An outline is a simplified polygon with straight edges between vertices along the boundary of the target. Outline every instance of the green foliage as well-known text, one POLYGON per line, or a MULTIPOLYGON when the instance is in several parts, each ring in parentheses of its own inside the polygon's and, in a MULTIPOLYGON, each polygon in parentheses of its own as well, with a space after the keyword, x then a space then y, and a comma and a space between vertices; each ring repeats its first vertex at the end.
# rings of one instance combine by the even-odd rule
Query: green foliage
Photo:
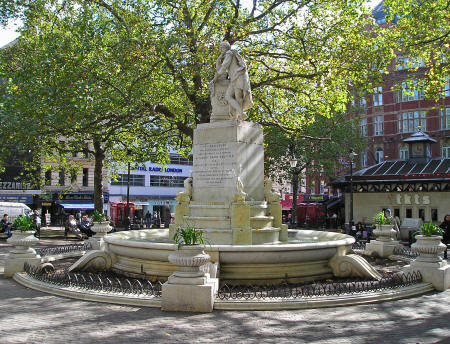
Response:
POLYGON ((429 237, 432 236, 442 236, 443 234, 443 230, 438 226, 430 221, 431 222, 425 223, 424 223, 420 229, 413 234, 416 235, 421 235, 429 237))
POLYGON ((17 230, 25 232, 26 231, 36 231, 37 229, 36 225, 29 217, 21 215, 22 216, 17 217, 13 223, 12 228, 13 230, 17 230))
POLYGON ((304 126, 294 134, 284 131, 278 127, 272 126, 264 128, 265 135, 264 139, 266 160, 264 165, 266 170, 266 174, 272 179, 282 184, 287 181, 291 183, 293 170, 290 166, 289 160, 294 154, 298 161, 296 170, 300 173, 315 177, 320 174, 325 177, 332 178, 336 175, 336 170, 342 168, 339 158, 347 159, 350 150, 352 149, 357 152, 363 148, 366 142, 365 138, 361 137, 359 133, 359 129, 356 122, 348 119, 343 115, 336 115, 332 118, 327 118, 317 115, 315 121, 304 126))
POLYGON ((106 216, 102 213, 96 210, 93 213, 93 222, 102 222, 106 221, 106 216))
POLYGON ((391 224, 391 219, 385 216, 385 212, 384 211, 380 211, 382 212, 377 213, 373 218, 375 224, 382 225, 386 225, 391 224))
POLYGON ((178 227, 173 237, 175 244, 177 244, 178 248, 179 248, 184 245, 195 245, 204 244, 203 233, 204 232, 200 230, 196 230, 193 226, 188 225, 184 228, 182 227, 178 227))

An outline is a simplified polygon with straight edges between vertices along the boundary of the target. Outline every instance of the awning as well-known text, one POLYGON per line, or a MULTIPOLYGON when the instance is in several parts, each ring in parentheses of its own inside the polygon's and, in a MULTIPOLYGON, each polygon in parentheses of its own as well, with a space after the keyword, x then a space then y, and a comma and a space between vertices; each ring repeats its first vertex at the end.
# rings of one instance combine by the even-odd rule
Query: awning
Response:
POLYGON ((149 202, 135 201, 130 201, 131 204, 131 202, 133 203, 137 206, 148 206, 149 204, 149 202))
POLYGON ((94 203, 60 203, 60 205, 66 209, 72 209, 87 210, 94 209, 94 203))

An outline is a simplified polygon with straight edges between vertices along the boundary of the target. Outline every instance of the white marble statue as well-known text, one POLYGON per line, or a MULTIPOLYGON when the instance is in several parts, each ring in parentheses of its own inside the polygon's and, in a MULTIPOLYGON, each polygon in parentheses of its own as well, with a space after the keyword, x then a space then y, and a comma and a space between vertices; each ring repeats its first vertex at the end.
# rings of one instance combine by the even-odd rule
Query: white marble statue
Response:
POLYGON ((176 200, 179 204, 184 203, 189 203, 192 197, 192 177, 189 177, 184 180, 184 191, 179 191, 176 196, 176 200))
POLYGON ((215 83, 221 80, 229 80, 228 88, 225 94, 225 98, 229 105, 229 115, 230 119, 245 120, 244 111, 253 105, 250 83, 246 65, 239 53, 235 50, 231 48, 230 44, 226 40, 220 44, 221 55, 218 58, 216 64, 216 73, 210 85, 212 98, 215 94, 215 83))

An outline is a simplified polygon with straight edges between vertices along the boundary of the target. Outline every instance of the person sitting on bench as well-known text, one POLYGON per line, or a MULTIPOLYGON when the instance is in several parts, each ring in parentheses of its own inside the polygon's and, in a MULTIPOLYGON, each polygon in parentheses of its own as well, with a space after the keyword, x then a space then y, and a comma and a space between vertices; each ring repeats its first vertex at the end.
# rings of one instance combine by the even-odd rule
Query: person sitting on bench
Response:
POLYGON ((89 220, 87 215, 84 215, 81 220, 78 226, 78 227, 82 233, 86 234, 88 237, 92 237, 95 233, 91 230, 91 224, 89 220))
POLYGON ((4 214, 2 219, 0 221, 0 230, 1 232, 5 232, 7 234, 8 238, 12 236, 11 232, 12 226, 11 222, 9 222, 8 218, 8 214, 4 214))
POLYGON ((83 240, 82 234, 78 228, 77 222, 76 221, 73 215, 69 215, 69 217, 66 223, 66 231, 69 232, 73 233, 78 239, 79 240, 83 240))

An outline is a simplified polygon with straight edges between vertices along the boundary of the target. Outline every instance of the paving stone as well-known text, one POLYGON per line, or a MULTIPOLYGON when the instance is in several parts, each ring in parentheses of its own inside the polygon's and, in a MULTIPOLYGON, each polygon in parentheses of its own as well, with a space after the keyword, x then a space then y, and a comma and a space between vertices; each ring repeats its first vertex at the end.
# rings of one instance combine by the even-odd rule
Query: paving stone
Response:
MULTIPOLYGON (((26 288, 9 279, 0 278, 0 344, 24 343, 31 344, 37 343, 54 344, 64 343, 97 344, 127 343, 280 343, 317 343, 321 344, 350 343, 396 343, 400 344, 421 343, 450 343, 450 323, 449 318, 450 290, 442 293, 434 292, 420 297, 376 304, 306 310, 288 311, 216 311, 206 314, 167 312, 152 308, 124 306, 75 300, 49 295, 26 288)), ((0 258, 11 248, 6 243, 0 243, 0 258)), ((40 245, 66 244, 67 242, 50 240, 40 245)))

